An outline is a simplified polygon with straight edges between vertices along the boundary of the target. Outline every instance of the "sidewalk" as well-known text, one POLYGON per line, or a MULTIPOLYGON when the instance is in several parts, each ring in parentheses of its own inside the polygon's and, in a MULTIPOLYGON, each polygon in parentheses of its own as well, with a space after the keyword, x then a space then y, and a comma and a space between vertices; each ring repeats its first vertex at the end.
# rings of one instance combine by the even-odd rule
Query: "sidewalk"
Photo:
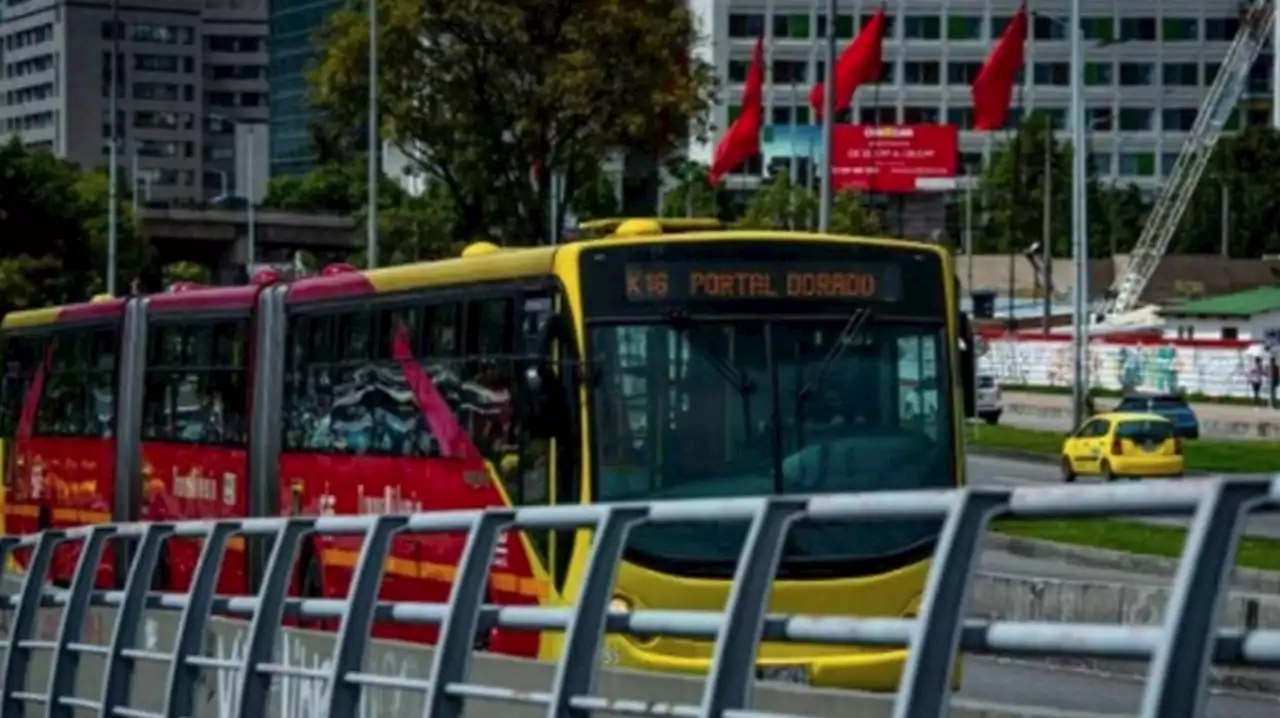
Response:
MULTIPOLYGON (((1205 403, 1192 403, 1191 407, 1200 420, 1202 436, 1222 438, 1271 438, 1280 437, 1280 409, 1229 404, 1205 403)), ((1009 391, 1002 394, 1006 413, 1028 415, 1050 418, 1068 419, 1071 413, 1070 396, 1058 394, 1013 392, 1009 391)), ((1099 411, 1108 411, 1121 401, 1114 397, 1097 397, 1094 402, 1099 411)))

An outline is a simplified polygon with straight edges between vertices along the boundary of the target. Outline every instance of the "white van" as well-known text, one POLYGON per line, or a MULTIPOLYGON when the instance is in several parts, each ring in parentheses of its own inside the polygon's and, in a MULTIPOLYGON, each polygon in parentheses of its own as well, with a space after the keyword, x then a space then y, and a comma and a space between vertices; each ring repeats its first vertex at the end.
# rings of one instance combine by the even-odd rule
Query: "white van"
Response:
POLYGON ((996 378, 991 375, 979 375, 977 380, 976 393, 976 414, 988 424, 993 425, 998 423, 1003 410, 1002 393, 996 378))

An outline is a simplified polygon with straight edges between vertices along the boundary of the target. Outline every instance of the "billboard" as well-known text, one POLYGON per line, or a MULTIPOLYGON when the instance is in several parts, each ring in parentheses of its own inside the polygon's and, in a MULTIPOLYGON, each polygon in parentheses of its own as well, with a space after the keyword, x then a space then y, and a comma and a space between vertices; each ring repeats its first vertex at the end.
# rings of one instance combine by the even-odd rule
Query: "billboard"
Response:
MULTIPOLYGON (((835 160, 832 170, 836 190, 853 190, 870 193, 906 193, 954 189, 958 166, 958 128, 953 125, 841 125, 835 127, 833 141, 835 160)), ((814 125, 773 125, 765 128, 762 150, 767 167, 796 157, 807 170, 810 162, 820 163, 822 156, 822 127, 814 125)))
POLYGON ((887 125, 883 126, 839 125, 834 130, 833 145, 834 160, 832 170, 834 186, 837 190, 852 189, 865 192, 902 193, 938 188, 942 180, 954 180, 958 166, 958 131, 955 125, 887 125))

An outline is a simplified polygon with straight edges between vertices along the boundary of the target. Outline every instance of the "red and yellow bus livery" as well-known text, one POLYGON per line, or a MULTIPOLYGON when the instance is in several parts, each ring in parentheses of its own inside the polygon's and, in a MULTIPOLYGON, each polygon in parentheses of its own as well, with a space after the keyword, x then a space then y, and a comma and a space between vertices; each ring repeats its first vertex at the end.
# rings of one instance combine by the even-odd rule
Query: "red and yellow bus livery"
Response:
MULTIPOLYGON (((899 241, 791 233, 722 231, 709 226, 635 220, 604 223, 595 234, 560 246, 509 250, 477 243, 456 259, 369 271, 333 266, 320 276, 288 282, 266 275, 247 287, 199 288, 9 315, 3 320, 0 428, 6 440, 9 532, 117 520, 167 520, 255 515, 385 514, 470 508, 955 486, 963 479, 962 422, 971 401, 972 360, 949 256, 938 246, 899 241)), ((795 527, 773 591, 772 611, 813 614, 905 615, 916 611, 940 523, 866 524, 845 523, 795 527)), ((745 527, 709 524, 636 529, 627 548, 613 599, 621 607, 716 608, 725 602, 745 527)), ((502 605, 561 605, 574 601, 590 545, 589 531, 508 531, 495 558, 487 599, 502 605)), ((904 651, 766 643, 760 670, 824 685, 892 689, 901 670, 904 651)), ((396 538, 381 592, 385 599, 444 601, 465 540, 461 534, 396 538)), ((300 557, 294 590, 308 596, 345 596, 359 548, 359 539, 313 538, 300 557)), ((606 661, 636 667, 699 673, 708 665, 711 645, 702 641, 614 636, 607 639, 606 661)), ((220 592, 234 594, 255 590, 266 558, 257 541, 232 543, 220 579, 220 592)), ((560 651, 558 635, 498 630, 482 639, 489 650, 544 659, 560 651)), ((155 582, 160 589, 183 590, 191 579, 199 545, 171 540, 155 582)), ((380 636, 432 642, 433 628, 388 624, 375 628, 380 636)), ((98 569, 100 585, 119 583, 126 554, 117 552, 98 569)), ((76 550, 60 551, 53 578, 68 581, 76 550)))

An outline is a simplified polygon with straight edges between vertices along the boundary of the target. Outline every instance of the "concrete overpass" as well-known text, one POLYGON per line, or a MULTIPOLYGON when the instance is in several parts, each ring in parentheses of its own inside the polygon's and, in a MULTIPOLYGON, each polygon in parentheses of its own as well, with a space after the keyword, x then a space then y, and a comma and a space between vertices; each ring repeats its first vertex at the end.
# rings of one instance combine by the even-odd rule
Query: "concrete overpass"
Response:
MULTIPOLYGON (((241 280, 246 258, 249 232, 248 213, 242 209, 145 208, 141 211, 143 232, 157 250, 163 264, 179 261, 194 262, 210 268, 217 282, 228 283, 241 280)), ((340 261, 363 246, 362 234, 354 217, 343 215, 257 210, 254 219, 257 262, 288 262, 298 250, 308 251, 322 262, 340 261)))

